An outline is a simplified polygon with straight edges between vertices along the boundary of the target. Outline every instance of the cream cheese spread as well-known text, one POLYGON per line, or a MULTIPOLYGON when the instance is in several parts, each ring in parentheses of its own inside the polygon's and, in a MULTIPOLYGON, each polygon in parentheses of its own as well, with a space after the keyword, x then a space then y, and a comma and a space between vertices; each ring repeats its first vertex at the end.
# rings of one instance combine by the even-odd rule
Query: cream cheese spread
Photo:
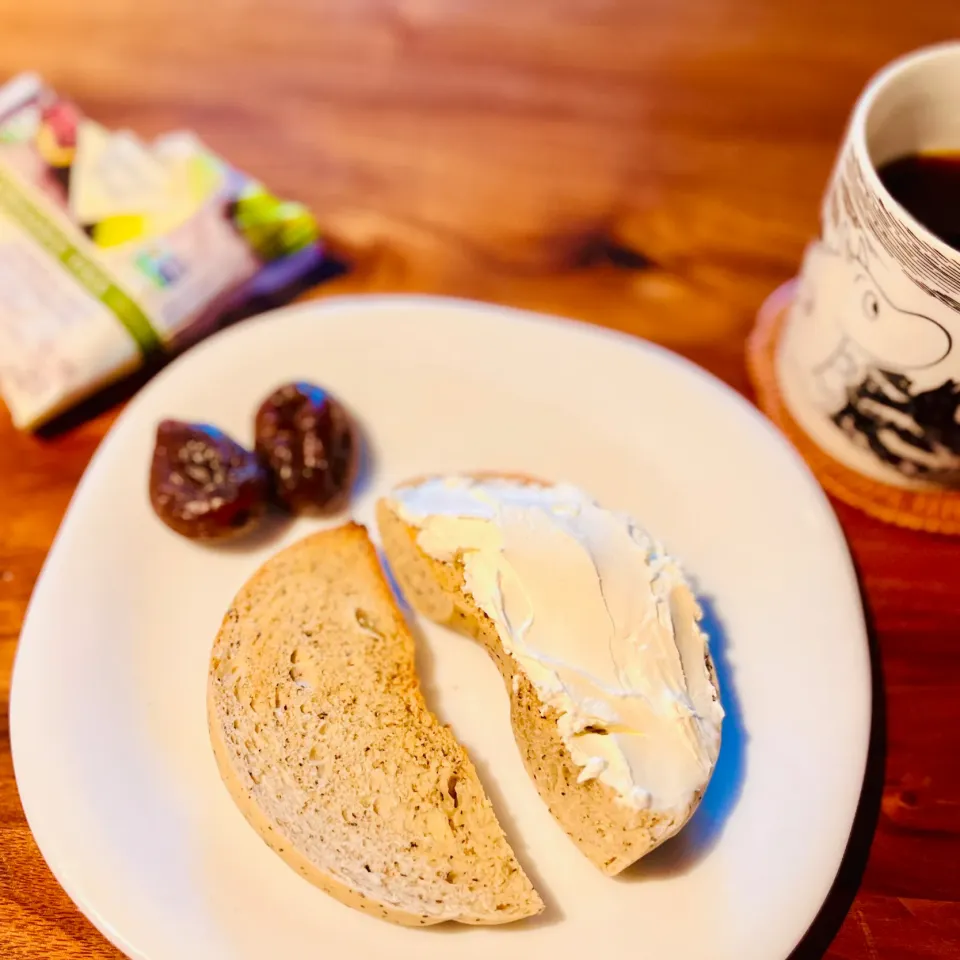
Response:
POLYGON ((723 711, 707 662, 708 638, 699 626, 700 608, 679 564, 627 516, 605 510, 572 485, 547 486, 511 479, 451 477, 430 479, 394 490, 391 496, 399 516, 416 529, 418 546, 434 559, 462 562, 466 590, 495 625, 503 646, 531 681, 546 711, 555 710, 560 735, 579 771, 580 783, 596 778, 613 789, 621 802, 637 809, 684 814, 710 777, 718 755, 723 711))

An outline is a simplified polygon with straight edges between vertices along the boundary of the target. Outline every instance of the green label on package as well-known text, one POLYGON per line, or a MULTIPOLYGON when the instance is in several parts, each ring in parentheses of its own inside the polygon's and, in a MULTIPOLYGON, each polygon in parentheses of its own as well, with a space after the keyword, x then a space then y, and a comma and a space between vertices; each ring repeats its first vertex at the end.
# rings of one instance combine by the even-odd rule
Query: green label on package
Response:
POLYGON ((38 243, 44 250, 61 263, 67 272, 89 293, 109 309, 129 333, 144 355, 160 348, 162 342, 149 319, 136 303, 108 277, 100 267, 75 246, 61 230, 18 189, 17 185, 0 169, 0 208, 38 243))

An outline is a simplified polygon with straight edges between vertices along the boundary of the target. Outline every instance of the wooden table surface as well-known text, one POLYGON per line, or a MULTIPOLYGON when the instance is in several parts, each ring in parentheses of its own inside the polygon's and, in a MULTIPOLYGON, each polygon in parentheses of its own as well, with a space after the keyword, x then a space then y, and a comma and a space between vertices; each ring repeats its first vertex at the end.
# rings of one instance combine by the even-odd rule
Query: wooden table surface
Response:
MULTIPOLYGON (((818 200, 851 104, 870 73, 896 54, 955 33, 960 24, 957 0, 805 0, 412 0, 301 0, 135 3, 125 0, 0 0, 0 76, 35 68, 109 126, 129 126, 146 135, 185 125, 275 189, 312 204, 332 237, 353 255, 355 270, 323 291, 433 291, 559 312, 648 337, 689 356, 746 393, 743 341, 763 296, 791 275, 817 223, 818 200)), ((902 960, 960 957, 960 542, 892 529, 838 506, 861 577, 872 625, 877 704, 873 755, 853 840, 834 892, 796 957, 902 960)), ((75 485, 116 413, 115 409, 51 440, 18 435, 0 413, 0 952, 2 958, 114 958, 119 955, 74 908, 45 867, 24 821, 11 766, 7 719, 10 671, 27 599, 75 485)))

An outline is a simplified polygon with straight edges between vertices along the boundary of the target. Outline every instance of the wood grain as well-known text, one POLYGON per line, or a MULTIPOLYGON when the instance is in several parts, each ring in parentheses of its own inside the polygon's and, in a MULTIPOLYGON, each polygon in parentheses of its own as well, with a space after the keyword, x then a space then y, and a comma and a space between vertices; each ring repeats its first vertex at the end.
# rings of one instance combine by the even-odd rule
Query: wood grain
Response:
MULTIPOLYGON (((548 0, 303 0, 131 3, 127 0, 0 0, 0 75, 36 68, 103 122, 148 134, 187 126, 275 189, 312 204, 337 246, 351 253, 354 271, 323 291, 433 291, 558 312, 648 337, 682 352, 746 392, 742 343, 763 296, 792 274, 818 219, 816 206, 850 107, 871 71, 902 51, 955 34, 960 22, 955 0, 905 4, 888 0, 548 0)), ((945 960, 960 954, 960 552, 955 541, 895 530, 838 507, 860 574, 873 628, 878 707, 870 775, 847 861, 824 911, 796 956, 860 960, 945 960)), ((111 411, 50 440, 19 436, 0 414, 0 955, 6 958, 114 958, 118 955, 72 906, 46 869, 25 825, 12 775, 6 718, 10 667, 28 596, 76 482, 115 414, 111 411)))

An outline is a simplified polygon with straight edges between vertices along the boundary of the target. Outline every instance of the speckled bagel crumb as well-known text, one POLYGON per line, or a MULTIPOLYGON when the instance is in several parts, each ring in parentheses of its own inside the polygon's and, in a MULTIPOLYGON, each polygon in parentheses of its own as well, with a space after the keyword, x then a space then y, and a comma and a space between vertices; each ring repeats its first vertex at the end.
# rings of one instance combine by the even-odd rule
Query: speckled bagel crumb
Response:
POLYGON ((349 906, 397 923, 416 926, 452 921, 477 924, 501 924, 540 913, 543 904, 510 848, 466 751, 426 708, 415 673, 413 639, 381 573, 375 552, 363 528, 353 524, 306 538, 270 559, 241 590, 225 617, 210 659, 208 711, 211 738, 221 775, 243 814, 272 848, 303 876, 349 906))

